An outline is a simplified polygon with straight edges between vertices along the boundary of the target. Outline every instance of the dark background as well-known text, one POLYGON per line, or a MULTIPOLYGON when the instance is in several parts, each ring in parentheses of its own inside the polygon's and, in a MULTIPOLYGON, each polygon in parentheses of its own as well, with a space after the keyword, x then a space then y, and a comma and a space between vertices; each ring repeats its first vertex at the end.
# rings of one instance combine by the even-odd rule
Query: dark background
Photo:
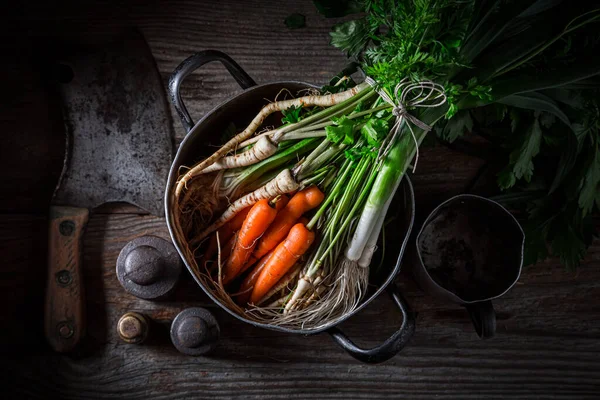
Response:
MULTIPOLYGON (((113 270, 120 248, 135 237, 151 234, 169 239, 164 221, 125 204, 105 205, 93 211, 84 239, 83 269, 89 332, 76 353, 69 355, 52 354, 42 337, 48 205, 62 166, 64 133, 52 117, 59 106, 46 82, 52 60, 64 53, 100 47, 124 30, 135 26, 146 36, 164 83, 177 64, 197 50, 220 49, 234 58, 258 83, 291 79, 323 84, 346 64, 343 54, 328 45, 328 33, 334 21, 319 17, 310 1, 213 1, 62 2, 58 5, 30 2, 5 4, 0 11, 2 97, 0 107, 2 173, 0 179, 0 381, 7 398, 79 398, 177 399, 187 397, 314 398, 597 398, 600 385, 600 242, 596 239, 579 271, 568 272, 554 259, 525 269, 518 284, 495 304, 498 316, 498 336, 487 341, 479 341, 463 308, 424 296, 411 280, 406 267, 397 280, 412 307, 418 312, 417 330, 409 346, 401 354, 382 365, 370 366, 357 363, 324 335, 308 337, 275 333, 244 325, 213 305, 185 273, 171 302, 142 301, 122 291, 113 270), (222 339, 213 356, 193 358, 181 355, 171 345, 168 336, 169 321, 183 308, 193 305, 207 306, 221 323, 222 339), (114 328, 120 315, 131 310, 144 312, 154 320, 151 339, 141 347, 120 342, 114 328), (306 15, 306 28, 289 30, 282 21, 294 11, 306 15)), ((419 215, 425 214, 438 203, 465 190, 483 161, 451 150, 437 143, 423 147, 414 180, 419 215)), ((221 101, 240 90, 220 64, 209 64, 185 81, 183 96, 193 116, 200 117, 221 101)), ((401 320, 390 299, 382 296, 342 327, 359 345, 374 346, 400 326, 401 320)), ((171 122, 179 143, 185 133, 175 117, 171 122)))

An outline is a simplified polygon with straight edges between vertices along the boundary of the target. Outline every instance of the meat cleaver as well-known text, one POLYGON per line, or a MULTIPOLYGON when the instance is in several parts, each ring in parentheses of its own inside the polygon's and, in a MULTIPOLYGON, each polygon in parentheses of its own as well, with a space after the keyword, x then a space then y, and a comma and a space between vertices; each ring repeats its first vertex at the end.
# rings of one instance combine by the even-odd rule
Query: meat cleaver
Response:
POLYGON ((163 85, 150 50, 142 35, 133 30, 113 44, 98 51, 66 57, 56 66, 59 93, 62 104, 66 135, 66 147, 63 170, 51 202, 49 223, 48 270, 45 310, 45 335, 52 348, 60 353, 70 351, 78 344, 85 332, 84 291, 81 274, 82 250, 82 237, 88 218, 89 210, 107 202, 129 202, 157 216, 164 215, 163 194, 173 153, 173 137, 163 85))

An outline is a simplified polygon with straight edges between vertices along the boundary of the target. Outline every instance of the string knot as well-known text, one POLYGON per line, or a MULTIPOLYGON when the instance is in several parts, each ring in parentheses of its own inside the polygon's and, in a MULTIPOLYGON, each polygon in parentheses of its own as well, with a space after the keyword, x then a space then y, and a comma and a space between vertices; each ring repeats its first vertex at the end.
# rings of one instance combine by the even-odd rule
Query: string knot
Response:
POLYGON ((392 113, 396 118, 403 117, 407 114, 407 111, 403 104, 401 103, 399 103, 393 108, 392 113))
POLYGON ((430 81, 410 82, 406 77, 396 85, 394 92, 393 97, 389 95, 387 91, 377 85, 376 81, 368 76, 365 81, 374 88, 384 101, 393 106, 392 115, 396 117, 395 123, 389 133, 384 140, 378 152, 378 159, 380 160, 385 158, 393 146, 403 124, 407 126, 416 145, 416 154, 413 172, 415 171, 418 160, 419 152, 419 144, 413 129, 412 124, 426 132, 431 131, 432 127, 426 124, 408 112, 408 108, 431 108, 441 106, 446 102, 447 98, 444 87, 441 85, 430 81))

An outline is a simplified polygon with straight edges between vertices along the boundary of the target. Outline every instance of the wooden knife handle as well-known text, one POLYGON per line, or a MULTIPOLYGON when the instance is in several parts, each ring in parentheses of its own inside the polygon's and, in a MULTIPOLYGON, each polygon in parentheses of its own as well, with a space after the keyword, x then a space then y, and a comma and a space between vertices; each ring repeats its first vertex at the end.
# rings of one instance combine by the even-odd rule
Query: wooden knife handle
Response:
POLYGON ((88 209, 82 208, 51 206, 50 213, 48 256, 48 272, 46 292, 45 315, 45 334, 50 345, 56 352, 67 352, 73 349, 84 335, 84 305, 83 286, 81 276, 81 263, 82 235, 88 220, 89 213, 88 209))

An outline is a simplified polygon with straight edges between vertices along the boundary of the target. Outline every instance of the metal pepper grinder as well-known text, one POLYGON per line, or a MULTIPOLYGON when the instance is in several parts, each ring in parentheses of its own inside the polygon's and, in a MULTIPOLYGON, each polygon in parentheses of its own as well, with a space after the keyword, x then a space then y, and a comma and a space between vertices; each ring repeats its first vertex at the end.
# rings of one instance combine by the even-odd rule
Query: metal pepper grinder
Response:
POLYGON ((177 349, 181 352, 188 355, 197 356, 207 354, 215 348, 220 334, 220 329, 216 319, 208 310, 202 308, 195 307, 182 310, 175 318, 172 323, 170 333, 172 342, 177 349))
POLYGON ((116 272, 119 281, 125 290, 137 297, 148 300, 165 298, 172 292, 179 278, 182 268, 182 261, 172 243, 156 236, 144 236, 135 239, 128 243, 121 251, 117 259, 116 272))

